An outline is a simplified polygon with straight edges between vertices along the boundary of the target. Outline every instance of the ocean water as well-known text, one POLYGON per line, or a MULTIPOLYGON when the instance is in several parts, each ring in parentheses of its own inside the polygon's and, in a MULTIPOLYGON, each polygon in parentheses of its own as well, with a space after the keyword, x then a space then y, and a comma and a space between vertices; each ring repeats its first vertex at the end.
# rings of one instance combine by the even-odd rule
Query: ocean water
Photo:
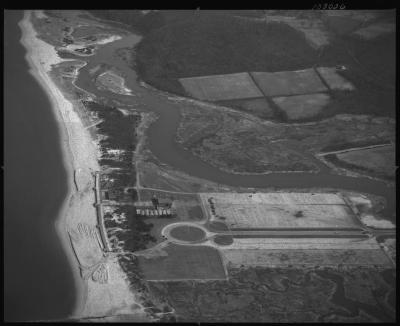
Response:
POLYGON ((68 190, 67 183, 67 173, 64 166, 60 144, 60 138, 55 118, 46 93, 30 73, 28 63, 25 59, 26 50, 20 42, 21 30, 17 23, 23 18, 23 11, 13 11, 5 10, 4 15, 4 227, 4 316, 6 321, 44 320, 64 318, 74 309, 75 289, 71 268, 55 231, 54 223, 68 190))

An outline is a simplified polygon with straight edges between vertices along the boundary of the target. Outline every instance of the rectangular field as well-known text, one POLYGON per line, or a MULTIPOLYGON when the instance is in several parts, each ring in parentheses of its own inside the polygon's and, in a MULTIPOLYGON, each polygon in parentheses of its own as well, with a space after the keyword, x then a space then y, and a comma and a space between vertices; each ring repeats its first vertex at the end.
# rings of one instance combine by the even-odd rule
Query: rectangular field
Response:
POLYGON ((287 250, 283 249, 264 249, 242 250, 223 250, 224 258, 235 266, 245 265, 271 267, 304 266, 302 267, 321 266, 328 266, 337 267, 338 265, 349 266, 378 266, 390 268, 392 265, 388 257, 383 253, 381 249, 308 249, 291 249, 287 250))
POLYGON ((200 195, 202 199, 204 207, 208 210, 210 216, 214 219, 223 219, 231 229, 240 228, 346 228, 359 227, 359 222, 353 215, 352 211, 338 195, 332 194, 288 193, 265 193, 261 194, 237 193, 211 193, 200 195), (209 200, 211 197, 211 204, 209 200))
POLYGON ((179 81, 187 92, 194 97, 201 100, 216 101, 236 99, 264 97, 263 95, 257 87, 247 72, 240 73, 221 75, 203 76, 199 77, 181 78, 179 81))
POLYGON ((145 278, 149 281, 207 280, 226 280, 227 278, 221 257, 217 249, 206 246, 195 246, 170 244, 164 249, 168 255, 152 258, 139 257, 139 262, 145 278))
POLYGON ((274 111, 269 104, 266 98, 258 98, 254 99, 234 100, 226 101, 222 101, 218 102, 218 104, 230 106, 236 108, 240 110, 254 115, 263 119, 271 119, 274 115, 274 111))
POLYGON ((304 70, 295 71, 269 72, 252 72, 250 73, 258 86, 266 96, 275 97, 273 96, 295 95, 312 93, 323 92, 327 91, 327 89, 324 85, 319 77, 313 69, 306 69, 304 70))
POLYGON ((319 67, 317 68, 316 68, 318 72, 324 80, 328 85, 330 89, 335 90, 354 90, 354 88, 353 84, 337 73, 336 68, 332 67, 319 67))
POLYGON ((380 249, 379 245, 376 240, 368 238, 367 239, 341 238, 287 238, 283 239, 275 238, 235 238, 233 243, 231 245, 221 248, 221 250, 274 250, 272 249, 286 250, 303 249, 301 250, 318 249, 322 249, 343 250, 347 249, 358 250, 376 250, 380 249))
POLYGON ((273 102, 278 105, 281 110, 285 112, 289 120, 296 120, 308 118, 311 118, 315 116, 320 113, 329 102, 330 96, 326 94, 315 93, 317 94, 295 95, 296 96, 277 97, 273 98, 273 102))
POLYGON ((208 198, 212 198, 216 200, 220 203, 224 203, 251 204, 256 203, 284 205, 294 205, 298 204, 311 205, 344 205, 345 201, 338 194, 332 193, 325 193, 279 192, 255 193, 234 193, 201 193, 200 198, 205 202, 208 198))

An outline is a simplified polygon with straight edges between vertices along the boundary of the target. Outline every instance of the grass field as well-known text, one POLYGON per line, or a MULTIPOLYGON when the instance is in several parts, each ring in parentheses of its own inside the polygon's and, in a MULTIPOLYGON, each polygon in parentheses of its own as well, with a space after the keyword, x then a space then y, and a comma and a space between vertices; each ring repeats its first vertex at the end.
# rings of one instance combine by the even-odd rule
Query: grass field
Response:
POLYGON ((281 71, 272 73, 268 72, 251 72, 251 75, 264 94, 272 97, 277 96, 292 95, 314 93, 327 91, 327 89, 313 69, 304 69, 306 70, 292 71, 281 71))
POLYGON ((353 217, 351 210, 347 207, 339 196, 332 194, 319 194, 315 195, 304 193, 279 193, 253 194, 243 193, 239 194, 235 193, 212 193, 201 195, 204 207, 211 209, 208 199, 212 198, 212 204, 215 210, 215 217, 223 219, 230 229, 241 228, 291 228, 295 227, 312 228, 342 228, 355 227, 359 226, 359 222, 353 217))
POLYGON ((205 76, 179 79, 188 94, 198 99, 202 100, 215 101, 237 99, 262 97, 263 95, 259 90, 247 72, 233 74, 205 76))
POLYGON ((345 204, 344 200, 338 195, 334 193, 325 193, 291 192, 290 193, 284 192, 269 192, 265 193, 204 193, 200 194, 201 199, 205 202, 210 196, 220 203, 240 203, 246 204, 261 203, 274 205, 294 205, 298 204, 311 205, 341 205, 345 204))
POLYGON ((227 205, 216 205, 216 212, 217 216, 224 217, 226 222, 231 229, 238 228, 293 228, 291 227, 316 228, 334 227, 338 228, 357 226, 350 216, 351 212, 346 206, 324 205, 297 205, 293 206, 285 205, 268 205, 262 204, 250 205, 236 204, 232 203, 227 205))
POLYGON ((280 109, 284 111, 289 121, 307 119, 311 118, 319 114, 329 102, 330 96, 326 94, 315 94, 298 95, 283 97, 277 97, 273 98, 274 103, 279 106, 280 109))
POLYGON ((172 229, 171 228, 170 235, 174 238, 183 241, 196 241, 201 240, 205 238, 205 232, 201 229, 199 228, 186 225, 181 225, 183 226, 178 226, 172 229))
POLYGON ((225 249, 234 250, 294 250, 298 249, 305 250, 323 250, 345 250, 349 249, 354 250, 376 250, 380 249, 378 243, 373 239, 369 238, 365 239, 355 238, 286 238, 284 240, 277 238, 239 238, 235 237, 233 244, 225 249))
POLYGON ((223 250, 223 253, 230 262, 235 266, 245 265, 256 266, 280 267, 292 265, 293 267, 300 266, 336 266, 340 265, 349 266, 372 266, 376 265, 391 268, 391 262, 380 248, 375 250, 353 249, 305 249, 294 249, 286 250, 282 249, 272 250, 263 249, 247 250, 223 250))
POLYGON ((352 90, 354 89, 354 85, 348 81, 339 74, 337 73, 335 68, 333 67, 319 67, 317 68, 316 68, 318 72, 324 80, 328 85, 330 89, 335 90, 352 90))
POLYGON ((225 101, 221 101, 217 102, 223 106, 228 106, 254 115, 262 119, 273 119, 276 114, 274 109, 268 102, 265 98, 258 98, 254 99, 235 100, 225 101))
POLYGON ((182 246, 173 244, 169 244, 167 248, 163 249, 169 254, 166 256, 147 259, 143 257, 139 257, 140 266, 146 280, 159 281, 188 280, 195 279, 213 280, 222 280, 226 279, 223 263, 217 249, 205 246, 182 246))

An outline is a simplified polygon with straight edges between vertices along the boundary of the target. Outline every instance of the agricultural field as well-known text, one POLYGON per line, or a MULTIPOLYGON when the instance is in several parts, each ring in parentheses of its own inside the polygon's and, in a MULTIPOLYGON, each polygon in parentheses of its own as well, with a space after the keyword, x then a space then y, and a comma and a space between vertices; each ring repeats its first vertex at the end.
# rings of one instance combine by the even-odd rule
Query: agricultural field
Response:
POLYGON ((331 90, 341 90, 345 91, 346 90, 351 91, 349 90, 354 90, 354 85, 350 82, 348 81, 337 72, 336 68, 330 67, 318 67, 316 69, 321 76, 328 85, 331 90))
POLYGON ((185 78, 178 79, 189 95, 201 100, 212 101, 217 101, 219 104, 229 106, 254 115, 263 119, 284 119, 289 121, 310 119, 320 114, 330 101, 330 95, 321 93, 329 91, 321 80, 321 78, 328 84, 330 89, 336 91, 347 90, 354 90, 354 86, 342 76, 337 73, 336 68, 326 67, 319 67, 317 72, 313 69, 308 69, 296 71, 266 72, 251 72, 251 79, 247 73, 243 73, 185 78), (273 105, 267 99, 262 97, 263 96, 272 97, 273 105))
POLYGON ((380 248, 375 250, 349 249, 309 249, 305 250, 297 249, 292 249, 288 250, 282 249, 276 249, 268 250, 264 249, 244 250, 225 250, 222 246, 223 253, 227 260, 234 266, 238 267, 242 265, 249 266, 263 266, 272 268, 293 266, 294 267, 325 266, 336 267, 340 265, 345 267, 352 266, 378 266, 391 267, 390 261, 380 248))
POLYGON ((327 91, 326 87, 313 69, 304 69, 306 70, 292 71, 281 71, 272 73, 268 72, 251 72, 251 75, 265 96, 273 97, 278 96, 283 96, 323 92, 327 91))
POLYGON ((231 229, 240 228, 323 228, 330 227, 334 228, 353 227, 358 225, 352 221, 350 210, 345 206, 321 205, 314 205, 310 206, 304 205, 293 205, 295 206, 285 205, 262 204, 246 205, 233 203, 229 204, 220 204, 216 203, 216 215, 219 219, 223 219, 231 229))
POLYGON ((376 240, 372 238, 340 238, 336 237, 304 238, 285 238, 284 242, 281 238, 255 238, 245 237, 241 238, 235 237, 234 241, 231 245, 224 248, 224 250, 261 250, 267 250, 271 251, 275 249, 278 250, 315 250, 319 249, 330 250, 328 249, 337 250, 345 250, 349 249, 354 250, 378 250, 380 248, 376 240))
POLYGON ((285 113, 289 121, 305 119, 313 117, 319 114, 329 102, 330 96, 326 94, 308 94, 304 95, 300 95, 284 97, 277 97, 273 98, 274 103, 285 113))
POLYGON ((281 193, 253 194, 246 193, 236 194, 223 193, 225 194, 209 193, 211 194, 201 194, 203 204, 209 211, 210 216, 217 219, 221 219, 228 225, 230 229, 241 228, 341 228, 358 227, 359 225, 349 207, 346 206, 341 198, 332 194, 319 194, 314 196, 306 193, 302 194, 281 193), (215 214, 211 211, 214 210, 215 214))
MULTIPOLYGON (((369 114, 394 117, 395 109, 394 93, 395 67, 395 38, 386 37, 395 33, 382 33, 371 40, 348 35, 363 24, 364 28, 377 25, 393 26, 394 18, 393 11, 341 11, 319 12, 292 11, 260 12, 256 15, 244 17, 239 13, 234 15, 230 12, 190 11, 179 12, 154 12, 144 15, 139 13, 115 14, 117 20, 122 20, 132 25, 142 25, 144 36, 132 58, 140 78, 155 88, 185 96, 187 93, 179 80, 196 76, 210 76, 255 71, 271 73, 295 71, 317 66, 330 67, 345 65, 347 69, 341 76, 354 86, 354 92, 341 92, 333 94, 331 103, 325 111, 311 119, 319 120, 342 113, 369 114), (384 83, 380 80, 390 80, 384 83)), ((272 115, 263 113, 261 108, 254 111, 255 116, 265 119, 288 121, 276 111, 272 115)), ((339 79, 330 75, 328 79, 337 80, 331 84, 336 85, 339 79)), ((253 108, 243 107, 244 112, 252 112, 253 108)), ((112 12, 101 14, 113 16, 112 12)), ((345 89, 351 89, 348 83, 345 89)), ((204 94, 198 98, 207 98, 204 94)), ((295 80, 294 85, 300 84, 295 80)))
POLYGON ((248 268, 229 268, 229 281, 191 282, 151 282, 148 287, 152 297, 161 298, 173 308, 179 322, 288 322, 394 322, 396 302, 395 289, 396 274, 394 269, 380 269, 360 267, 353 267, 345 269, 329 268, 277 268, 252 267, 248 268))
POLYGON ((136 65, 139 77, 154 87, 167 91, 184 95, 184 90, 177 79, 195 76, 205 76, 218 74, 229 74, 248 71, 277 71, 303 69, 312 66, 319 54, 307 42, 301 32, 283 23, 273 22, 265 25, 265 20, 242 19, 223 12, 215 13, 204 10, 190 13, 186 15, 187 19, 173 24, 167 23, 162 29, 158 29, 146 34, 143 40, 136 48, 136 65))
POLYGON ((143 257, 139 257, 139 264, 146 280, 151 281, 167 281, 191 279, 206 280, 225 280, 226 276, 223 263, 217 249, 206 246, 194 246, 169 244, 168 246, 162 249, 163 253, 161 256, 148 258, 143 257))
POLYGON ((226 101, 222 101, 216 102, 223 106, 228 106, 236 109, 253 115, 262 119, 273 119, 276 114, 275 110, 270 104, 267 99, 263 98, 259 98, 255 99, 236 100, 226 101))
POLYGON ((200 100, 214 101, 238 99, 263 97, 263 95, 257 87, 247 72, 242 73, 221 75, 219 75, 184 78, 178 79, 188 94, 200 100))
POLYGON ((388 178, 394 178, 396 169, 395 156, 395 148, 393 144, 389 146, 380 147, 365 149, 355 150, 336 154, 337 160, 337 164, 346 168, 363 171, 369 171, 373 173, 371 174, 388 178))

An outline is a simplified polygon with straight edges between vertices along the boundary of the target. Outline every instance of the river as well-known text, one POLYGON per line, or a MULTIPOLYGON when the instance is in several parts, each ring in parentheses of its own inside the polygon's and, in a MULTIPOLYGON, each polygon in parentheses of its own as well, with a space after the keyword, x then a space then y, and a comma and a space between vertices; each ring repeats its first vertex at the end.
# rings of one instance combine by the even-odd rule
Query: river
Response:
POLYGON ((67 176, 62 154, 58 127, 48 96, 29 71, 29 66, 25 58, 26 50, 20 42, 21 32, 18 23, 23 17, 23 11, 8 11, 4 12, 4 137, 4 231, 4 317, 6 321, 24 321, 58 319, 67 317, 75 307, 75 284, 72 271, 55 229, 55 221, 68 191, 67 176))
POLYGON ((141 86, 138 80, 136 72, 122 58, 116 54, 116 50, 132 47, 140 41, 140 36, 133 34, 128 34, 121 39, 103 46, 93 56, 83 59, 89 63, 80 70, 76 85, 97 96, 113 99, 129 105, 134 105, 140 110, 155 112, 159 118, 148 128, 148 136, 149 148, 158 159, 174 168, 190 175, 219 183, 234 186, 261 188, 273 187, 280 188, 332 188, 349 190, 368 193, 386 197, 387 204, 383 214, 391 220, 395 221, 395 187, 390 187, 384 182, 364 177, 351 177, 338 175, 330 173, 328 169, 322 169, 320 173, 274 173, 262 175, 243 175, 226 173, 208 164, 181 147, 176 141, 176 131, 181 120, 180 110, 184 110, 185 103, 168 100, 166 96, 160 92, 141 86), (88 70, 100 64, 106 64, 116 67, 123 72, 126 79, 126 84, 136 96, 121 95, 97 89, 92 80, 88 70))
MULTIPOLYGON (((17 24, 22 17, 22 11, 7 11, 5 15, 5 62, 4 88, 5 100, 4 112, 5 122, 5 175, 4 264, 4 312, 6 321, 17 321, 64 318, 71 313, 75 303, 74 283, 71 270, 55 231, 54 222, 67 192, 67 175, 62 158, 59 133, 47 95, 28 71, 29 67, 24 58, 25 50, 20 43, 21 32, 17 24)), ((131 47, 141 39, 138 35, 130 34, 121 39, 100 48, 94 56, 85 57, 89 64, 80 70, 76 85, 96 95, 120 101, 157 114, 159 119, 148 128, 149 148, 163 163, 194 176, 228 185, 261 188, 267 187, 288 188, 327 187, 365 192, 386 197, 388 204, 384 214, 394 219, 395 207, 395 187, 389 187, 383 182, 366 178, 357 178, 334 175, 324 171, 318 174, 300 173, 276 173, 265 175, 235 175, 224 172, 202 161, 181 147, 175 140, 176 132, 185 103, 169 101, 163 93, 142 87, 138 82, 136 73, 115 53, 119 49, 131 47), (93 84, 88 70, 102 63, 114 66, 124 72, 127 85, 136 96, 125 96, 98 90, 93 84)))

